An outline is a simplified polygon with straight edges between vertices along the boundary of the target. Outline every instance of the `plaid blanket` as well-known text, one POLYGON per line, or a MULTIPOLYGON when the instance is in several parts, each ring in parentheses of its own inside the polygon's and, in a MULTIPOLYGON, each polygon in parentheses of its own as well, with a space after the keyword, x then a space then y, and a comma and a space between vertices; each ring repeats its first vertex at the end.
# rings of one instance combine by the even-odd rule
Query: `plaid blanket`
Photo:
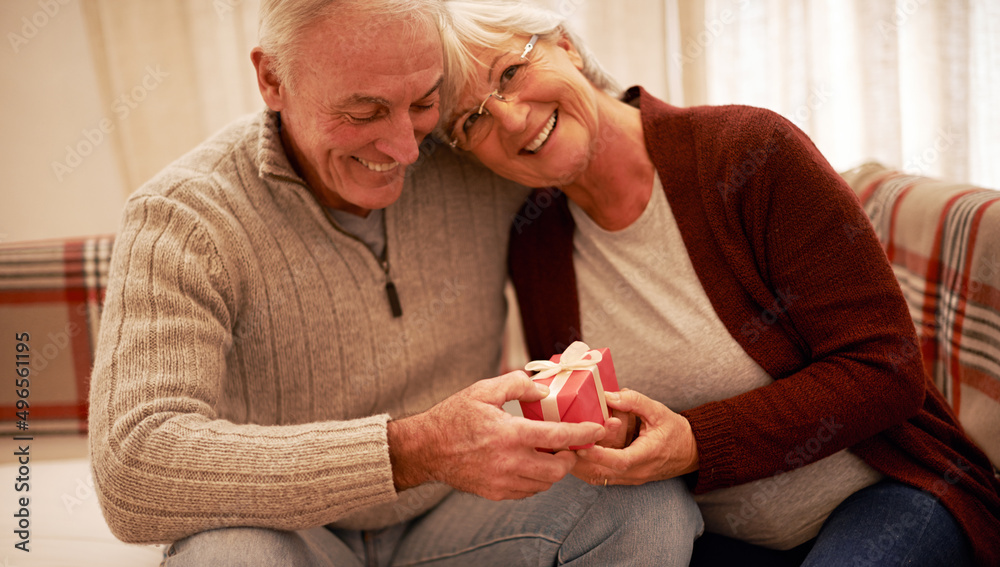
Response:
POLYGON ((78 240, 59 240, 0 244, 0 338, 0 356, 14 367, 17 354, 28 354, 27 363, 29 384, 26 408, 17 408, 18 395, 13 387, 0 388, 0 427, 4 433, 30 434, 44 432, 85 432, 86 428, 89 380, 113 241, 112 235, 78 240), (25 342, 29 350, 21 353, 16 351, 17 342, 25 342), (30 338, 23 341, 24 333, 30 338))
POLYGON ((995 465, 1000 467, 1000 191, 903 174, 871 162, 843 175, 858 195, 891 263, 906 298, 921 341, 922 354, 928 373, 953 407, 967 433, 984 451, 995 465))

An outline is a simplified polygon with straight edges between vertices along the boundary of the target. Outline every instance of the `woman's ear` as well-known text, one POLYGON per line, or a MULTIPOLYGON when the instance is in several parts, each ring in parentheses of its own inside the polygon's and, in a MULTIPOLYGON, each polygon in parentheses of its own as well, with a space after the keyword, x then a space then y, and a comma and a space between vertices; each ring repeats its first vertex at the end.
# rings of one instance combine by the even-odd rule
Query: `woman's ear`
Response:
POLYGON ((572 63, 578 70, 582 70, 584 66, 583 58, 582 57, 575 47, 573 43, 565 33, 560 32, 559 38, 557 41, 557 46, 565 50, 572 63))

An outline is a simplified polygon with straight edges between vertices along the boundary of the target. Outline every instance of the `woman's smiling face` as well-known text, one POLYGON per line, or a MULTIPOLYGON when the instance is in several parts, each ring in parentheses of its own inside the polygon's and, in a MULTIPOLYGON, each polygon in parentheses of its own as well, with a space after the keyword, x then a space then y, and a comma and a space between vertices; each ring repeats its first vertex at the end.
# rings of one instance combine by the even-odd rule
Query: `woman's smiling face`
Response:
POLYGON ((526 36, 516 36, 499 46, 472 52, 482 64, 467 84, 457 108, 458 117, 449 123, 450 131, 460 147, 472 153, 485 165, 498 174, 527 186, 538 187, 567 185, 576 179, 589 163, 591 147, 598 134, 597 89, 581 74, 582 58, 569 41, 560 37, 553 40, 539 40, 525 57, 521 57, 530 38, 526 36), (486 113, 479 114, 481 106, 486 113))

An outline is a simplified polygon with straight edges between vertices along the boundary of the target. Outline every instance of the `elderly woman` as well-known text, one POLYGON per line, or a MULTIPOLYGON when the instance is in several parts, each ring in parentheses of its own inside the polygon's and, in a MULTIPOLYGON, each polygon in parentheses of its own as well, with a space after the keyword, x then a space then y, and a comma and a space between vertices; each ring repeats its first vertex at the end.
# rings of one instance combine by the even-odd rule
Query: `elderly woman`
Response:
POLYGON ((630 390, 608 397, 610 406, 642 424, 632 433, 615 417, 607 425, 618 432, 618 444, 581 451, 575 475, 594 484, 637 484, 684 476, 700 504, 709 533, 697 545, 696 560, 729 554, 742 564, 759 555, 771 564, 844 565, 1000 565, 1000 486, 986 457, 966 437, 941 396, 925 378, 914 329, 902 294, 872 230, 862 222, 858 201, 802 131, 773 112, 744 106, 677 108, 635 87, 620 96, 578 39, 550 12, 517 2, 450 1, 451 28, 445 32, 446 69, 440 134, 494 171, 517 182, 539 188, 513 224, 510 264, 531 357, 545 359, 578 338, 612 351, 620 382, 630 390))

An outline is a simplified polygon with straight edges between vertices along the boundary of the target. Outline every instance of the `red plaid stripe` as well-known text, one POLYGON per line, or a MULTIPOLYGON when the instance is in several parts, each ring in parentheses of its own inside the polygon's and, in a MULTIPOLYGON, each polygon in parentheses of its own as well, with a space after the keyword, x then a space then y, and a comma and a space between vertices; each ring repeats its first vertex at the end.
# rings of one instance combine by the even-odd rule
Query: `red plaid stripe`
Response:
MULTIPOLYGON (((111 236, 74 240, 61 240, 15 243, 0 245, 0 326, 13 349, 13 334, 27 332, 31 335, 31 388, 28 433, 51 431, 86 431, 89 379, 113 240, 111 236)), ((5 433, 18 431, 14 404, 16 400, 12 389, 0 389, 0 427, 5 433)))

